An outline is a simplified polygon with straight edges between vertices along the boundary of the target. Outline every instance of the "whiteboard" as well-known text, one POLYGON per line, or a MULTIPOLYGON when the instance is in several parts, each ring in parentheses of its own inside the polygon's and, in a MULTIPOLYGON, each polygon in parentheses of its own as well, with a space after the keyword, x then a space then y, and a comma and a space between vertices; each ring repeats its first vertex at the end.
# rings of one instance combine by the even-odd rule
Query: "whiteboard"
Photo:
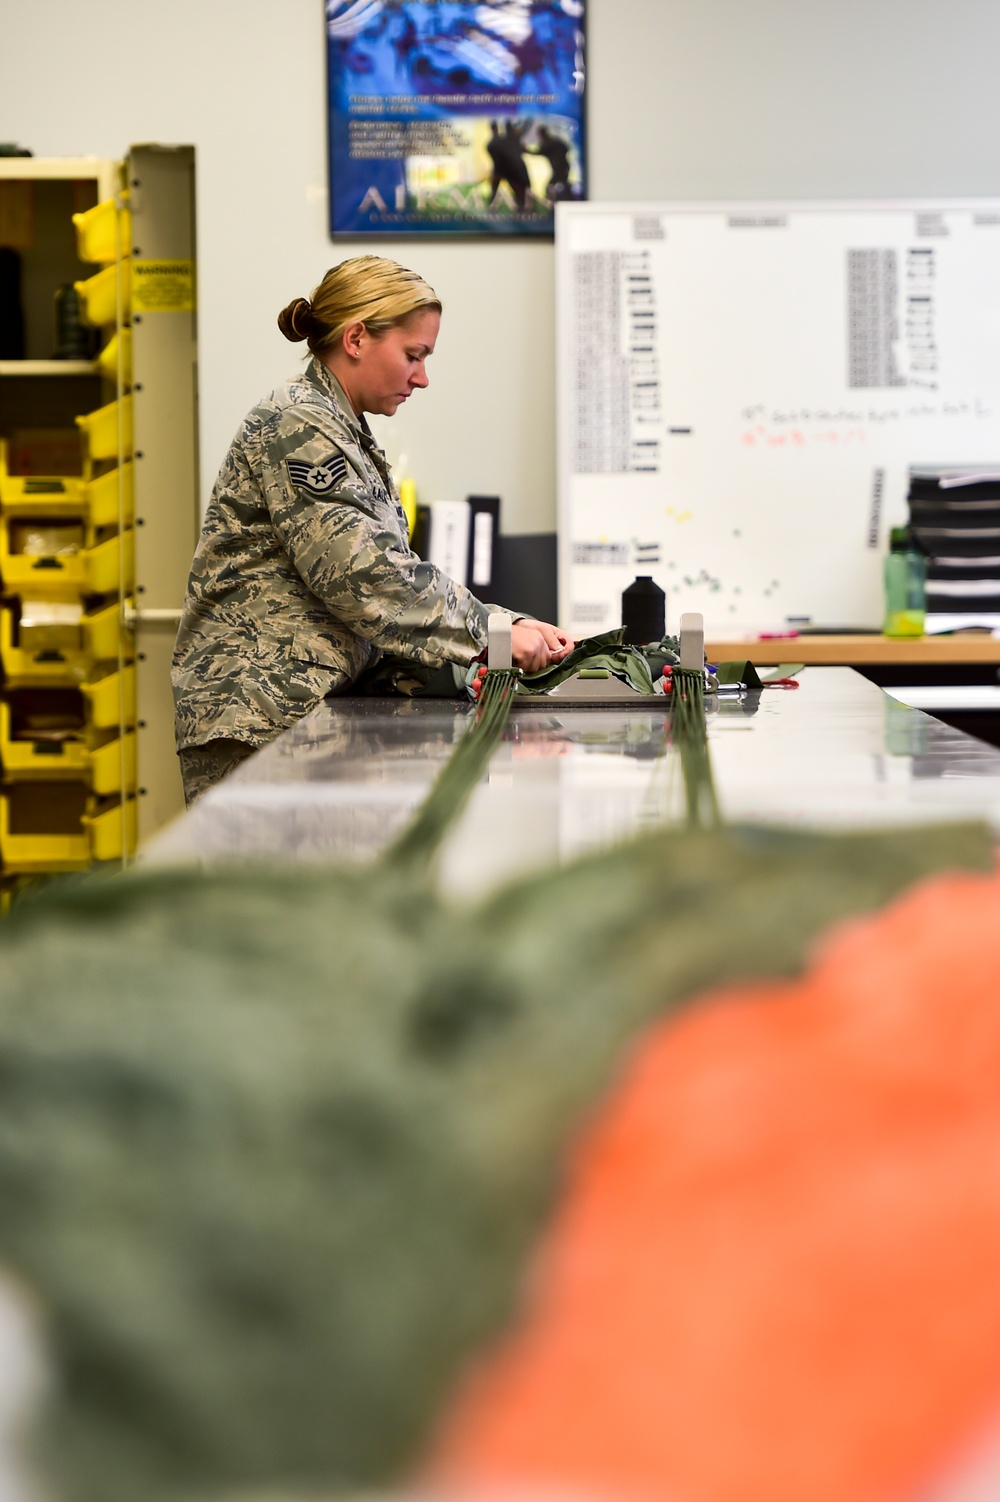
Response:
POLYGON ((904 522, 910 465, 1000 465, 1000 199, 957 202, 601 204, 558 205, 556 217, 559 618, 577 636, 620 625, 620 594, 637 574, 651 575, 667 593, 668 630, 685 610, 701 610, 711 631, 778 628, 803 617, 819 625, 878 626, 882 617, 882 563, 889 527, 904 522))

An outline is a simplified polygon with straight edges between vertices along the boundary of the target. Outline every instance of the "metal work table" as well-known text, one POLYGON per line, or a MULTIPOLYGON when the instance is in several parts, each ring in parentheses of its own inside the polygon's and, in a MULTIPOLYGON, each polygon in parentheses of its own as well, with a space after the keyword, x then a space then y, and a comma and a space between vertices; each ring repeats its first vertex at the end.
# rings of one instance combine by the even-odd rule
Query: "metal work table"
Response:
POLYGON ((955 728, 981 737, 996 747, 1000 742, 1000 634, 957 633, 910 638, 888 638, 882 635, 847 635, 803 634, 765 638, 707 639, 706 650, 709 662, 751 659, 757 667, 797 662, 812 666, 851 666, 904 702, 947 719, 955 728))
MULTIPOLYGON (((798 690, 767 689, 742 701, 720 702, 709 718, 709 736, 717 787, 726 818, 820 827, 857 827, 983 816, 1000 829, 1000 752, 892 699, 847 667, 803 670, 798 690)), ((468 707, 448 700, 330 699, 246 763, 145 848, 145 861, 163 863, 261 859, 301 862, 368 858, 385 846, 422 799, 459 735, 468 707)), ((538 708, 514 710, 505 740, 442 851, 441 884, 454 895, 473 895, 513 874, 590 851, 679 814, 682 792, 678 757, 666 752, 670 715, 657 708, 538 708)))

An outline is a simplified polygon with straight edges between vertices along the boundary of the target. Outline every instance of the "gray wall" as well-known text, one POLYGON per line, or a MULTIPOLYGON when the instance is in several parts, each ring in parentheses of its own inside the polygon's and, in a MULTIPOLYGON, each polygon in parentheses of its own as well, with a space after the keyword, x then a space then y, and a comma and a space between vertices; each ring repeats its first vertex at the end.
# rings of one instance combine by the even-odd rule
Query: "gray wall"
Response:
MULTIPOLYGON (((1000 55, 1000 4, 988 0, 760 0, 589 0, 589 125, 592 197, 602 199, 1000 195, 995 95, 996 58, 1000 55)), ((323 0, 87 0, 3 0, 0 58, 0 140, 18 140, 41 155, 119 155, 134 141, 193 142, 198 151, 202 455, 205 495, 238 420, 263 392, 295 368, 298 355, 275 330, 274 315, 292 296, 311 290, 329 264, 363 247, 329 240, 326 228, 323 0)), ((555 485, 551 245, 383 242, 380 248, 415 266, 436 286, 447 308, 430 387, 379 432, 393 460, 404 458, 425 499, 485 491, 503 495, 505 531, 545 531, 555 526, 555 485)))

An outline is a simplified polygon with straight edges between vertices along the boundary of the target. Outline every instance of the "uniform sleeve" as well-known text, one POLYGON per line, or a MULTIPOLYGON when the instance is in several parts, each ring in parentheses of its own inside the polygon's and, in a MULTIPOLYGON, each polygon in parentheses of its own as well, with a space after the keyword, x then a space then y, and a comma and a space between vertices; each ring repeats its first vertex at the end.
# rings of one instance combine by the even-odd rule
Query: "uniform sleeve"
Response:
POLYGON ((334 434, 304 423, 302 413, 296 413, 294 431, 280 430, 267 441, 262 477, 263 491, 276 532, 302 580, 342 624, 380 649, 433 667, 446 661, 470 664, 486 644, 489 609, 465 588, 416 555, 409 547, 402 510, 390 495, 367 484, 348 461, 334 434))

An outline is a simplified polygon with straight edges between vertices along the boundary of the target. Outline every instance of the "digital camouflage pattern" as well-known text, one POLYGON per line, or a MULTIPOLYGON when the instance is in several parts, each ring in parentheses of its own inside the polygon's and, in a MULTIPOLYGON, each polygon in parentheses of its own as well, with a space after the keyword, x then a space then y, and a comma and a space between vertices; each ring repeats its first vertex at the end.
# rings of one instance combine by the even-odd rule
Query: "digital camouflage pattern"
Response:
POLYGON ((254 754, 254 747, 238 740, 218 737, 203 745, 181 748, 178 753, 185 800, 187 806, 234 771, 243 761, 254 754))
POLYGON ((469 664, 486 645, 488 606, 410 550, 405 519, 386 459, 363 419, 355 416, 337 380, 314 358, 301 375, 269 395, 250 412, 232 444, 216 482, 192 569, 174 656, 173 678, 178 748, 193 747, 221 737, 262 745, 329 694, 348 687, 385 652, 432 669, 447 663, 469 664))

